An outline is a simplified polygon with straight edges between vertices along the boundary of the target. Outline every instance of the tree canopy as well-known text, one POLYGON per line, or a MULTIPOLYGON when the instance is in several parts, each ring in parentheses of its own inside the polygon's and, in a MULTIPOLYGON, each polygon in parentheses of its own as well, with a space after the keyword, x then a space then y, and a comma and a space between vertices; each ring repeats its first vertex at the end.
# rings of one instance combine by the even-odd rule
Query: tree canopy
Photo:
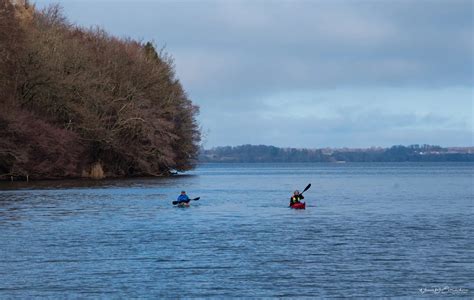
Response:
POLYGON ((117 38, 100 29, 86 29, 70 24, 63 15, 59 6, 52 6, 39 12, 27 3, 14 5, 8 0, 0 0, 0 136, 0 176, 28 176, 32 178, 99 177, 103 175, 110 177, 157 175, 169 174, 172 170, 183 171, 191 169, 195 165, 200 139, 200 133, 196 119, 199 108, 190 101, 175 73, 173 59, 163 51, 157 52, 151 42, 144 43, 130 39, 117 38))

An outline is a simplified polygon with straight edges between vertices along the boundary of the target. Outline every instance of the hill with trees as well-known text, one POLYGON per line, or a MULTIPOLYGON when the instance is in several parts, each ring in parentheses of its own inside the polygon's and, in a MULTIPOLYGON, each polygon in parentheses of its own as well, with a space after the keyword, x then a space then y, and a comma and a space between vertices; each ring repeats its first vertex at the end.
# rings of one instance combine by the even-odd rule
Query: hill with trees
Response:
POLYGON ((425 161, 474 161, 474 148, 470 147, 462 148, 443 148, 439 146, 426 145, 394 146, 387 148, 351 149, 332 149, 328 148, 322 149, 310 149, 280 148, 272 146, 260 145, 243 145, 239 146, 234 146, 218 147, 207 150, 201 150, 199 158, 200 162, 235 163, 240 162, 251 163, 260 162, 264 163, 269 162, 407 162, 412 161, 416 162, 425 161))
POLYGON ((92 177, 158 176, 191 169, 195 165, 199 148, 200 133, 196 119, 198 108, 188 98, 180 82, 176 77, 172 58, 163 51, 156 51, 153 44, 115 37, 100 29, 85 29, 69 23, 57 5, 40 11, 26 1, 0 0, 0 178, 4 179, 13 177, 34 179, 92 177))

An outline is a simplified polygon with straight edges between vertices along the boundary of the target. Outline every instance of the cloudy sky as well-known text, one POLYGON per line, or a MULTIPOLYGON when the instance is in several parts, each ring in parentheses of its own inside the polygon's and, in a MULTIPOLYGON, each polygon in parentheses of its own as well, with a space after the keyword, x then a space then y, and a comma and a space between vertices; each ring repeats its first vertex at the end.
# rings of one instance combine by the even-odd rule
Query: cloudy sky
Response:
POLYGON ((85 27, 98 26, 117 36, 155 42, 159 48, 165 46, 175 59, 177 74, 189 96, 201 109, 199 121, 203 129, 205 148, 223 145, 256 144, 298 147, 361 147, 418 144, 436 144, 444 146, 473 146, 474 64, 474 2, 451 0, 366 0, 258 1, 223 0, 217 1, 87 0, 36 0, 39 8, 58 2, 71 22, 85 27))

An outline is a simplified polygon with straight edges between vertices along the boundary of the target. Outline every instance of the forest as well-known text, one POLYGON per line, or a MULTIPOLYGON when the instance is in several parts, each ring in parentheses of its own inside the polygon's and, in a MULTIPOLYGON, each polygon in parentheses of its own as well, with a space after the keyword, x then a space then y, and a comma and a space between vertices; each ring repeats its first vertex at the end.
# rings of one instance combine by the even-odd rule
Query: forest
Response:
POLYGON ((83 28, 72 24, 66 19, 59 6, 52 6, 40 11, 26 1, 0 0, 0 179, 22 179, 91 178, 142 176, 160 176, 191 169, 195 166, 199 149, 200 131, 196 119, 199 109, 188 97, 175 73, 173 59, 166 51, 157 49, 154 43, 114 37, 100 28, 83 28))
POLYGON ((432 162, 451 161, 474 162, 474 149, 470 148, 460 149, 450 149, 432 145, 415 145, 405 146, 399 145, 388 148, 348 149, 311 149, 279 148, 274 146, 258 145, 242 145, 240 146, 234 146, 218 147, 206 150, 202 149, 199 158, 200 162, 235 163, 240 162, 251 163, 260 162, 264 163, 269 162, 417 162, 428 161, 432 162))

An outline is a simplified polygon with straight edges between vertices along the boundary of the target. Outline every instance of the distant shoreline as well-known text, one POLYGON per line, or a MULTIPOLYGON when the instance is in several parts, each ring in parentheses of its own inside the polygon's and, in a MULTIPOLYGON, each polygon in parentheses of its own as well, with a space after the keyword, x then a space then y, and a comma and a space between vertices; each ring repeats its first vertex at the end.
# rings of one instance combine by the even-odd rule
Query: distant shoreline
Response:
MULTIPOLYGON (((352 164, 350 165, 363 164, 396 164, 400 165, 405 164, 415 164, 424 163, 435 164, 450 163, 454 164, 473 163, 474 165, 474 161, 399 161, 385 162, 381 161, 361 162, 315 162, 255 162, 239 162, 223 161, 213 162, 208 161, 204 162, 198 162, 197 167, 205 165, 220 165, 227 164, 231 165, 246 164, 269 164, 267 165, 274 164, 303 164, 307 163, 310 164, 333 165, 345 165, 352 164)), ((152 177, 132 177, 128 179, 139 178, 154 178, 152 177)), ((176 175, 179 176, 186 175, 186 173, 176 175)), ((116 178, 119 180, 121 178, 116 178)))
POLYGON ((243 163, 262 163, 266 162, 271 163, 296 162, 306 163, 313 162, 337 163, 356 162, 474 162, 474 147, 452 147, 444 148, 439 146, 427 145, 393 146, 389 148, 374 147, 365 149, 361 148, 321 148, 317 149, 285 148, 281 148, 273 146, 259 145, 242 145, 240 146, 232 146, 218 147, 206 150, 201 150, 199 157, 199 162, 228 163, 242 162, 243 163))

